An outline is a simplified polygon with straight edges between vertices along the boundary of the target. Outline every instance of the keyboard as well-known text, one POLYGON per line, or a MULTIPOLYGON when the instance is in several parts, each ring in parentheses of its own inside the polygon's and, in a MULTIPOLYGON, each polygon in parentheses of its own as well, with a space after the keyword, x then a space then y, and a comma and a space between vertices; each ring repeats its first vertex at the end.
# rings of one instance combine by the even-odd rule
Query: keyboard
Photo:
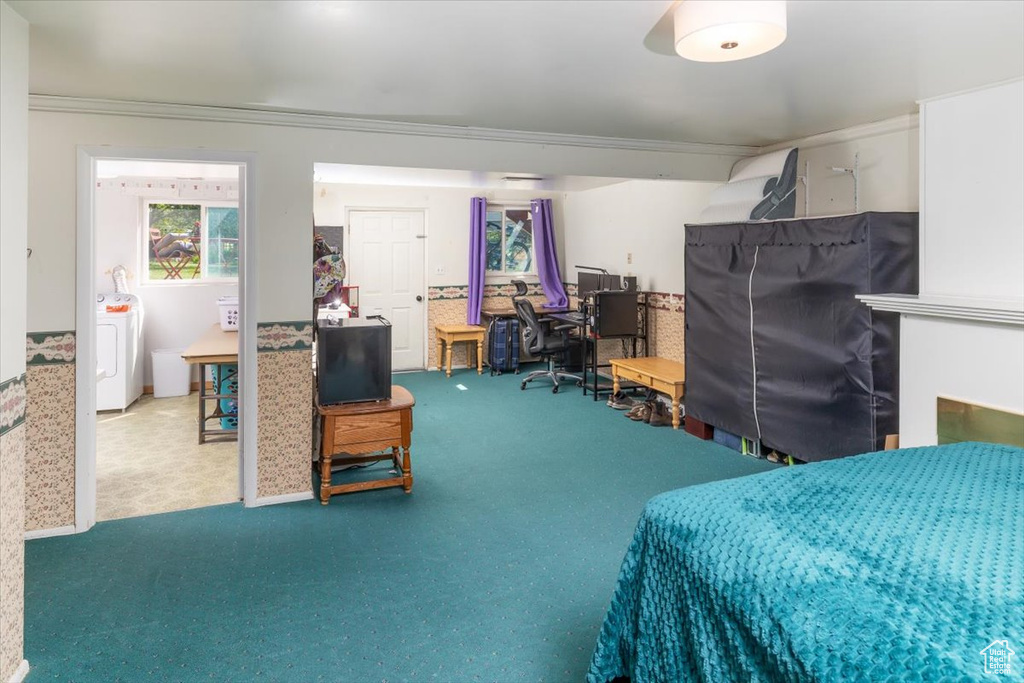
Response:
POLYGON ((585 316, 581 312, 576 311, 572 312, 566 312, 565 317, 575 322, 583 322, 585 316))

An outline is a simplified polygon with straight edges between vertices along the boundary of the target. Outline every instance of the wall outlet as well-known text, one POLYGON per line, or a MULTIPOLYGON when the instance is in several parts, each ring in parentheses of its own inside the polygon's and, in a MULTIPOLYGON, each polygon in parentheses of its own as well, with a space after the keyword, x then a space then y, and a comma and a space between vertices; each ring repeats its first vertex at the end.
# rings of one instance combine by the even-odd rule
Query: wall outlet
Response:
POLYGON ((626 260, 627 264, 632 264, 633 260, 633 254, 630 252, 627 253, 627 258, 626 260))
POLYGON ((442 275, 446 272, 444 266, 436 266, 434 270, 435 275, 442 275))

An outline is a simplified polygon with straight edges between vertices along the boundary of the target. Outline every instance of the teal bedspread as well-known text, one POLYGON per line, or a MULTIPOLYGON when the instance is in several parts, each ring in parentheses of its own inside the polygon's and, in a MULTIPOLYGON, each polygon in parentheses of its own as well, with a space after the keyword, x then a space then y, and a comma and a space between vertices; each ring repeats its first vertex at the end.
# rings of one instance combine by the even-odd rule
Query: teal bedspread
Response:
POLYGON ((645 507, 622 566, 617 586, 594 652, 587 681, 599 683, 625 675, 635 683, 689 681, 790 681, 1023 680, 1024 662, 1024 450, 991 444, 967 443, 948 446, 905 449, 777 470, 769 473, 687 488, 654 497, 645 507), (988 675, 983 650, 994 640, 1006 641, 1012 651, 1010 675, 988 675))

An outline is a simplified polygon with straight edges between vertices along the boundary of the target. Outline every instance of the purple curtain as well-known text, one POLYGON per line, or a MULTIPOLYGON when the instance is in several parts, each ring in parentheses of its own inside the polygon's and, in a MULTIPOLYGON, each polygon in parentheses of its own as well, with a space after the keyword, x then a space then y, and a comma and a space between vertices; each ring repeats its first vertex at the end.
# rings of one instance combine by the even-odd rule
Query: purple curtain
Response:
POLYGON ((467 324, 478 325, 480 321, 486 269, 486 214, 487 208, 486 199, 482 197, 473 197, 471 202, 470 242, 469 255, 469 296, 467 310, 467 324))
POLYGON ((542 289, 548 300, 548 307, 564 307, 568 305, 568 298, 563 285, 559 268, 557 250, 554 233, 552 204, 550 199, 533 199, 531 205, 535 257, 537 261, 537 271, 542 289))

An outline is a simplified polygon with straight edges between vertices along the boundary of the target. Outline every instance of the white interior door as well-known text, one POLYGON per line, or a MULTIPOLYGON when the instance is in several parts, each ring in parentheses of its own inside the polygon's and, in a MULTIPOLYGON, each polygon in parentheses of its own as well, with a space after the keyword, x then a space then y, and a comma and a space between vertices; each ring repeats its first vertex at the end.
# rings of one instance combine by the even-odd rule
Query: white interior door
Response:
POLYGON ((422 211, 352 211, 349 215, 349 239, 345 249, 347 271, 346 284, 359 286, 360 316, 382 314, 392 325, 393 370, 424 369, 424 314, 426 303, 426 287, 424 273, 424 215, 422 211))

